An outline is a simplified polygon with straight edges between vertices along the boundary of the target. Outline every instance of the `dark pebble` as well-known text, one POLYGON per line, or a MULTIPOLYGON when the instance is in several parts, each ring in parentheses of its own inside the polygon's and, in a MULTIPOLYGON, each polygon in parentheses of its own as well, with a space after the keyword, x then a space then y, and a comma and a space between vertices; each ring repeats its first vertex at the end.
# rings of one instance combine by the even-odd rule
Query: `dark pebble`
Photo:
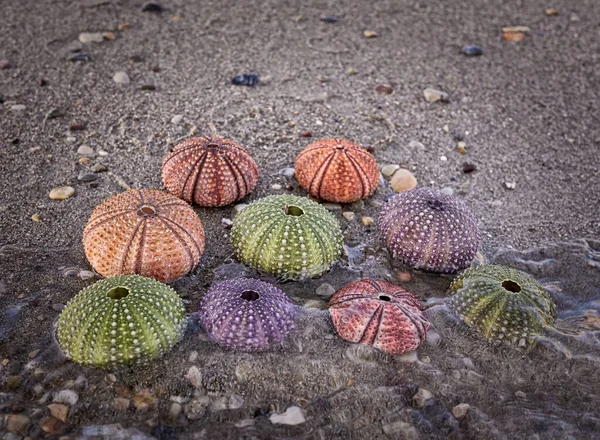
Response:
POLYGON ((95 173, 100 173, 109 171, 108 170, 108 169, 105 165, 101 164, 96 164, 91 167, 91 171, 95 173))
POLYGON ((130 57, 130 61, 136 63, 142 62, 143 60, 144 59, 140 56, 138 55, 134 55, 130 57))
POLYGON ((20 143, 20 139, 18 138, 14 138, 11 142, 11 144, 16 145, 20 143))
POLYGON ((375 150, 374 147, 370 146, 367 146, 366 149, 369 153, 374 153, 375 150))
POLYGON ((334 16, 322 16, 320 20, 326 23, 335 23, 339 20, 334 16))
POLYGON ((78 180, 84 182, 91 182, 97 179, 98 179, 98 175, 93 173, 82 173, 78 175, 78 180))
POLYGON ((94 181, 92 182, 91 182, 89 186, 91 187, 89 188, 98 188, 99 184, 99 182, 98 181, 94 181))
POLYGON ((462 53, 467 56, 479 56, 483 54, 483 51, 481 47, 474 45, 469 45, 462 48, 462 53))
POLYGON ((5 100, 1 95, 0 97, 0 104, 2 104, 6 101, 5 100))
POLYGON ((88 54, 82 53, 78 53, 80 54, 76 54, 69 57, 69 60, 73 62, 85 62, 90 60, 90 58, 88 54))
POLYGON ((258 76, 255 74, 243 74, 238 76, 237 76, 232 79, 231 82, 234 85, 242 85, 251 87, 255 86, 258 82, 258 76))
POLYGON ((43 78, 42 77, 39 81, 39 85, 40 87, 44 87, 48 85, 48 81, 43 78))
POLYGON ((375 92, 378 94, 383 95, 387 95, 392 94, 394 90, 393 89, 391 86, 385 85, 379 85, 375 87, 375 92))
POLYGON ((301 137, 309 138, 312 137, 312 132, 309 131, 301 133, 301 137))
POLYGON ((151 69, 151 71, 157 73, 161 71, 161 68, 158 66, 153 66, 151 69))
POLYGON ((70 123, 69 130, 74 131, 80 131, 85 129, 86 128, 86 124, 82 122, 74 121, 70 123))
POLYGON ((466 173, 471 173, 477 170, 477 168, 475 164, 469 163, 464 163, 463 166, 463 172, 466 173))
POLYGON ((156 3, 150 2, 145 4, 142 8, 142 12, 151 12, 158 13, 163 12, 164 8, 160 5, 156 3))
POLYGON ((156 86, 151 84, 145 84, 147 85, 142 85, 141 88, 142 91, 152 91, 156 90, 156 86))
POLYGON ((64 112, 57 108, 54 108, 47 113, 45 119, 49 120, 57 118, 64 116, 64 112))

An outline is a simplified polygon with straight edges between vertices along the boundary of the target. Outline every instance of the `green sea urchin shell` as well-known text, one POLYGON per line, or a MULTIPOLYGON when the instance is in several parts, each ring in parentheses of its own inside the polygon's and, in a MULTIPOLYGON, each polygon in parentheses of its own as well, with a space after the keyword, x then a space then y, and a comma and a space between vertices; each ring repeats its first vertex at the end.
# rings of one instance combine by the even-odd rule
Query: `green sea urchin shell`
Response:
POLYGON ((98 282, 80 291, 66 306, 58 320, 56 333, 59 345, 68 358, 81 365, 99 367, 110 367, 140 363, 160 356, 169 350, 178 342, 186 327, 185 307, 181 299, 171 287, 157 281, 136 275, 125 275, 108 278, 98 282))
POLYGON ((556 306, 547 292, 530 276, 518 270, 498 265, 483 265, 467 270, 453 281, 448 292, 453 294, 448 300, 449 307, 467 324, 477 329, 487 340, 501 340, 524 346, 540 335, 544 326, 552 325, 556 319, 556 306))
POLYGON ((341 254, 343 240, 339 223, 324 207, 306 198, 291 195, 267 196, 252 203, 234 218, 232 236, 233 245, 237 258, 244 263, 263 272, 285 279, 292 279, 296 280, 318 276, 326 272, 341 254))

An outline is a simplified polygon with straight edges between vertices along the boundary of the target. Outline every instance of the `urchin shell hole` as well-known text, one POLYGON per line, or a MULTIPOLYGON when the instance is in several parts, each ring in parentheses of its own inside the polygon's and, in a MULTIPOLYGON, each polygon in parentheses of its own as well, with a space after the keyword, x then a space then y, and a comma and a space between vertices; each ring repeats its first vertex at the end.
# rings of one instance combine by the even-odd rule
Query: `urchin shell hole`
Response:
POLYGON ((433 200, 429 200, 427 201, 427 205, 431 208, 439 211, 443 209, 444 207, 444 203, 441 201, 437 199, 433 200))
POLYGON ((255 301, 259 299, 260 298, 260 294, 258 292, 251 290, 242 291, 241 298, 247 301, 255 301))
POLYGON ((119 300, 129 295, 129 289, 123 286, 118 286, 108 291, 107 296, 112 299, 119 300))
POLYGON ((510 280, 504 280, 502 283, 502 287, 507 290, 514 293, 518 293, 521 291, 521 287, 517 282, 510 280))
POLYGON ((152 216, 156 215, 157 212, 155 207, 148 205, 142 205, 138 210, 138 214, 144 216, 152 216))
POLYGON ((219 146, 219 144, 214 142, 212 142, 208 144, 205 146, 208 148, 218 148, 219 146))
POLYGON ((300 207, 292 205, 291 205, 284 207, 284 212, 286 215, 295 216, 301 216, 305 213, 304 212, 300 207))
POLYGON ((379 299, 383 301, 391 301, 391 298, 389 296, 385 295, 379 295, 379 299))

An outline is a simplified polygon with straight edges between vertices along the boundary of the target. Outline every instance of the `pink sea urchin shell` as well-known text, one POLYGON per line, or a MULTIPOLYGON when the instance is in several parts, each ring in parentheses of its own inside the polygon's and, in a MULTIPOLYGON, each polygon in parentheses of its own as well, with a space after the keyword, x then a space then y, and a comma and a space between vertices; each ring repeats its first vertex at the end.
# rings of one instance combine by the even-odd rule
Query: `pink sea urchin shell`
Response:
POLYGON ((383 281, 364 278, 359 281, 349 283, 333 295, 329 302, 329 309, 335 329, 340 337, 350 342, 372 346, 376 348, 394 355, 402 354, 416 349, 426 338, 426 331, 431 326, 422 313, 422 306, 414 295, 398 286, 383 281))
POLYGON ((162 282, 171 282, 183 276, 197 265, 205 247, 205 237, 201 221, 190 206, 185 202, 165 192, 156 190, 130 190, 109 198, 99 205, 92 213, 83 233, 83 241, 86 257, 97 272, 106 277, 129 274, 136 274, 153 278, 162 282))
POLYGON ((258 167, 249 152, 239 144, 233 140, 216 137, 198 137, 185 140, 176 145, 168 154, 164 160, 162 167, 162 180, 167 190, 178 197, 189 202, 208 207, 224 206, 241 200, 255 188, 259 175, 258 167))

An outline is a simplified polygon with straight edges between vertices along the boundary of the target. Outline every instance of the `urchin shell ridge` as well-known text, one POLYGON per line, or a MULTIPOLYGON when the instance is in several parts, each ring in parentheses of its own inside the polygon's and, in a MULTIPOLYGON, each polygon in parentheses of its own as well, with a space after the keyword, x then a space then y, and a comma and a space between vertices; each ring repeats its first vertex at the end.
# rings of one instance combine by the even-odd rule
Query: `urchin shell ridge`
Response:
POLYGON ((346 285, 332 296, 329 302, 329 311, 336 331, 341 338, 357 344, 369 345, 391 354, 396 355, 415 350, 426 338, 426 334, 430 324, 422 312, 423 307, 414 295, 398 286, 380 280, 364 279, 346 285))
POLYGON ((297 308, 280 289, 271 284, 254 279, 237 278, 220 282, 212 286, 204 296, 200 306, 199 318, 202 325, 210 339, 225 347, 245 351, 260 351, 282 342, 295 327, 295 322, 297 315, 297 308))
POLYGON ((397 194, 389 199, 381 209, 378 219, 378 227, 386 245, 393 257, 403 263, 415 268, 433 272, 452 273, 469 266, 477 251, 479 239, 479 232, 475 218, 466 204, 455 197, 444 194, 437 190, 428 188, 418 188, 397 194))
POLYGON ((124 274, 138 274, 156 279, 162 282, 171 282, 185 275, 197 265, 205 247, 205 237, 202 223, 191 207, 185 202, 165 192, 157 190, 129 190, 108 198, 93 211, 83 232, 83 243, 86 257, 97 272, 106 277, 124 274))
POLYGON ((244 263, 256 269, 283 279, 302 279, 318 276, 326 272, 338 259, 341 253, 343 240, 340 226, 336 219, 322 206, 306 198, 291 195, 267 196, 254 202, 234 218, 232 234, 232 242, 237 258, 244 263))
POLYGON ((254 189, 258 181, 259 171, 255 161, 246 149, 233 140, 217 137, 198 137, 185 140, 176 145, 165 157, 162 167, 162 179, 167 191, 188 202, 208 207, 224 206, 233 203, 242 199, 254 189))
POLYGON ((486 339, 492 341, 504 341, 521 346, 527 345, 542 333, 544 327, 553 325, 556 319, 556 307, 551 297, 534 278, 521 271, 500 265, 482 265, 467 270, 454 280, 449 289, 448 305, 466 324, 474 328, 486 339))
POLYGON ((380 176, 378 166, 373 156, 367 151, 358 145, 342 139, 325 139, 314 142, 306 147, 298 156, 295 163, 295 171, 298 182, 311 196, 337 203, 350 203, 368 197, 376 190, 380 176))
POLYGON ((170 287, 155 280, 135 275, 124 275, 104 279, 85 288, 69 301, 61 313, 57 323, 56 336, 60 347, 69 359, 81 365, 104 368, 142 363, 158 357, 170 350, 181 338, 187 326, 184 304, 175 291, 170 287))

